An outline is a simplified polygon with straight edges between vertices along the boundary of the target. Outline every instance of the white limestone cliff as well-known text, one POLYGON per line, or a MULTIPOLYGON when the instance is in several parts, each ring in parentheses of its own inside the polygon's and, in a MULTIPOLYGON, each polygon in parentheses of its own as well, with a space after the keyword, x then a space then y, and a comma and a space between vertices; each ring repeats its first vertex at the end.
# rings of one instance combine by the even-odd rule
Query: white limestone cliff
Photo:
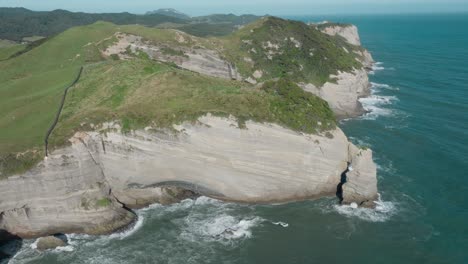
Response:
POLYGON ((156 202, 171 202, 171 198, 184 197, 180 192, 186 190, 222 200, 252 203, 282 202, 331 196, 335 196, 342 172, 346 170, 349 162, 356 169, 348 175, 349 189, 346 183, 343 188, 346 203, 354 202, 364 205, 371 205, 377 194, 376 170, 370 150, 359 150, 349 142, 343 132, 338 128, 325 135, 312 135, 299 133, 273 124, 264 124, 247 121, 247 129, 238 129, 236 120, 208 115, 200 118, 196 124, 184 123, 174 128, 179 132, 157 132, 150 129, 134 131, 130 134, 123 134, 117 131, 77 133, 71 140, 71 145, 57 150, 28 173, 13 176, 0 182, 0 228, 22 237, 31 237, 70 232, 96 234, 107 233, 127 225, 133 221, 135 216, 126 207, 140 207, 156 202))

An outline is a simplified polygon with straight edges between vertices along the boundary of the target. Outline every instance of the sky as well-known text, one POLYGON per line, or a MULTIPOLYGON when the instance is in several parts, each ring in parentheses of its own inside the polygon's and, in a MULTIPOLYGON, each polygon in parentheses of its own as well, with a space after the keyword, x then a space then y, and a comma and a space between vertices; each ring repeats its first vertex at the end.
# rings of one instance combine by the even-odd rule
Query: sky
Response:
POLYGON ((32 10, 43 11, 58 9, 96 13, 103 12, 123 12, 140 13, 161 8, 174 8, 190 15, 202 15, 216 13, 253 14, 262 15, 266 14, 275 15, 305 15, 328 14, 362 14, 401 13, 431 13, 454 12, 468 12, 468 0, 233 0, 227 1, 221 0, 110 0, 0 0, 0 7, 24 7, 32 10))

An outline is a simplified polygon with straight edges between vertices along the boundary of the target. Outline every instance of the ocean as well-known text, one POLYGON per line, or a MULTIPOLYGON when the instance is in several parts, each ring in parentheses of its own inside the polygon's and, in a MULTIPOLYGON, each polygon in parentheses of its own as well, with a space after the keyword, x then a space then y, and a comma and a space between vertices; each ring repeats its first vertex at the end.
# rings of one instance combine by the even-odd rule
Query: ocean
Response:
POLYGON ((43 253, 34 250, 34 240, 26 240, 11 263, 207 263, 285 263, 468 263, 468 118, 468 14, 436 14, 427 15, 331 16, 291 17, 305 22, 327 20, 352 23, 358 26, 363 44, 378 62, 370 76, 373 88, 371 98, 362 99, 363 106, 371 112, 361 117, 344 121, 339 124, 354 143, 373 148, 375 161, 378 166, 380 200, 375 210, 336 205, 338 200, 333 198, 276 205, 241 205, 221 202, 204 197, 168 206, 154 205, 138 211, 139 221, 131 230, 107 236, 68 235, 70 246, 43 253), (222 232, 229 227, 233 232, 222 232))

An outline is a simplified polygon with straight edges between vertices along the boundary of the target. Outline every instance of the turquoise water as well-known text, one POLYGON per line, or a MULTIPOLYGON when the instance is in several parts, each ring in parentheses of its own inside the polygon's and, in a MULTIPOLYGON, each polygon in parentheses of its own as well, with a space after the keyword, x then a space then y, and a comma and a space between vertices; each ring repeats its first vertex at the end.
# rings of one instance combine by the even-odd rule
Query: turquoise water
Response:
POLYGON ((375 210, 336 206, 336 199, 326 199, 281 205, 252 206, 221 203, 204 197, 172 206, 156 205, 138 212, 140 220, 132 230, 110 236, 95 237, 70 235, 70 247, 40 254, 30 248, 33 241, 26 241, 11 263, 275 263, 468 263, 468 155, 468 15, 460 15, 375 16, 353 17, 299 17, 305 21, 317 21, 321 19, 353 23, 358 25, 363 43, 372 53, 378 64, 371 78, 374 87, 372 97, 363 101, 366 108, 373 111, 364 117, 343 122, 341 126, 354 142, 372 148, 378 168, 379 188, 382 200, 375 210), (236 229, 233 233, 222 233, 227 228, 236 229))

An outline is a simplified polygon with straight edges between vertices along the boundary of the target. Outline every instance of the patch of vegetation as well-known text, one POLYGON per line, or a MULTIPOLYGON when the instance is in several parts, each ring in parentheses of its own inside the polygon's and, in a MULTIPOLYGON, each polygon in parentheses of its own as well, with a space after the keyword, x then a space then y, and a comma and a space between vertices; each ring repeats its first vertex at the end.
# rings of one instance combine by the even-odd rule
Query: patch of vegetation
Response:
POLYGON ((111 54, 110 57, 112 60, 120 60, 120 58, 118 54, 111 54))
POLYGON ((43 152, 41 151, 33 152, 35 151, 29 151, 24 153, 18 154, 10 153, 6 155, 0 157, 0 179, 6 176, 14 174, 18 174, 23 173, 29 170, 41 160, 43 159, 43 152))
POLYGON ((315 26, 320 30, 322 30, 329 27, 336 27, 334 26, 343 27, 349 27, 353 25, 351 24, 343 23, 331 22, 327 22, 325 23, 320 23, 313 25, 315 26))
POLYGON ((96 206, 99 207, 107 207, 111 205, 111 200, 108 198, 103 198, 96 201, 96 206))
POLYGON ((174 49, 172 48, 167 47, 163 47, 161 50, 162 53, 166 55, 175 56, 184 57, 188 57, 183 51, 174 49))
POLYGON ((306 92, 289 79, 281 79, 278 81, 270 81, 265 83, 261 88, 273 96, 273 99, 270 103, 270 109, 276 122, 294 130, 309 133, 316 133, 325 130, 333 129, 336 125, 334 115, 327 102, 310 93, 306 92))

